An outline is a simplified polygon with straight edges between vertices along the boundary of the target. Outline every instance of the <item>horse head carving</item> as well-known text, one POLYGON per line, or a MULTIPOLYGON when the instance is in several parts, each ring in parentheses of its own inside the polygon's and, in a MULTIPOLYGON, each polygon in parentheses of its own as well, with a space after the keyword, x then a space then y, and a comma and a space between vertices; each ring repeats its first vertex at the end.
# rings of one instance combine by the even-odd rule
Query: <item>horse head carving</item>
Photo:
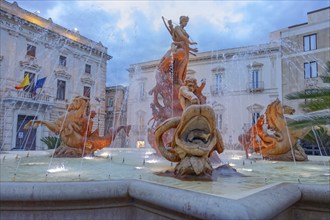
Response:
POLYGON ((304 151, 297 143, 298 139, 303 137, 309 132, 311 128, 302 129, 298 130, 294 129, 288 127, 284 114, 292 114, 296 111, 289 106, 282 106, 280 101, 277 99, 268 105, 265 114, 266 117, 263 115, 259 118, 256 124, 252 126, 246 134, 240 135, 239 140, 244 147, 246 151, 250 148, 254 149, 256 152, 260 152, 263 157, 276 160, 306 160, 307 156, 304 151), (264 118, 266 118, 266 122, 268 126, 268 133, 263 127, 264 122, 264 118))

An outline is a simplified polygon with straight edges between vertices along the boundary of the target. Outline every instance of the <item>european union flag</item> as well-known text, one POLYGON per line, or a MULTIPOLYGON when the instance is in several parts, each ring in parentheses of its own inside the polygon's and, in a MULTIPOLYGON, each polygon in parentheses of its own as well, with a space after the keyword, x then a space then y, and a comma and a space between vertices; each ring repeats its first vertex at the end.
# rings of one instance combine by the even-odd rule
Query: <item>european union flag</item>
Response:
POLYGON ((34 93, 35 93, 38 88, 42 88, 45 82, 46 78, 45 76, 44 78, 38 79, 36 83, 35 82, 34 93))

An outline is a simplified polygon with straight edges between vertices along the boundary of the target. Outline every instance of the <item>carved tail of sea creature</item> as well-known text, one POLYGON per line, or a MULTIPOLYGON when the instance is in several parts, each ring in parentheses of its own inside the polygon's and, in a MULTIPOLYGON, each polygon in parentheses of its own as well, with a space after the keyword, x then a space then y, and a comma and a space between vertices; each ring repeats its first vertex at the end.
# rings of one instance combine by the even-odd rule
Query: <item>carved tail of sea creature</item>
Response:
POLYGON ((174 117, 176 118, 172 118, 168 119, 161 124, 155 131, 155 141, 159 151, 164 158, 172 162, 177 162, 181 161, 181 159, 177 153, 170 149, 167 149, 164 145, 164 143, 162 139, 164 133, 170 129, 172 128, 176 128, 178 125, 180 121, 180 117, 174 117))
POLYGON ((110 129, 107 135, 101 137, 97 135, 96 136, 94 131, 93 134, 87 138, 86 143, 90 144, 92 147, 92 148, 96 150, 101 149, 110 145, 116 137, 118 133, 123 129, 127 137, 128 136, 131 129, 131 125, 126 125, 128 126, 120 126, 116 129, 110 129))

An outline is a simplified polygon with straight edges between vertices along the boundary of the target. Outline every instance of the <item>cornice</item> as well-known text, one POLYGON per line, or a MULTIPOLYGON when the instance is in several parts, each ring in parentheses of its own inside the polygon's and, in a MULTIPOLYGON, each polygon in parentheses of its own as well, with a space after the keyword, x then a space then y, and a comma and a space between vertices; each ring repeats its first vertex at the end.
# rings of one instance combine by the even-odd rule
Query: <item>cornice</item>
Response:
MULTIPOLYGON (((24 36, 24 35, 33 35, 33 32, 39 32, 48 33, 45 35, 44 33, 45 39, 39 40, 45 44, 48 38, 64 38, 66 44, 72 47, 77 48, 86 52, 91 53, 104 59, 109 60, 113 57, 107 54, 107 48, 103 46, 101 42, 97 43, 79 34, 53 23, 51 19, 47 20, 34 14, 22 9, 16 4, 1 4, 0 11, 0 16, 4 18, 1 22, 7 27, 9 34, 16 37, 20 34, 24 36), (23 33, 22 25, 23 25, 29 33, 23 33), (92 47, 86 45, 94 45, 92 47), (17 30, 19 27, 20 31, 17 30), (13 23, 7 22, 9 21, 13 23)), ((28 38, 30 36, 25 36, 28 38)))
POLYGON ((264 64, 256 62, 252 62, 254 63, 247 65, 248 70, 249 69, 254 68, 259 68, 263 67, 264 64))
POLYGON ((28 69, 38 72, 40 71, 42 67, 39 64, 38 66, 38 62, 36 58, 34 57, 33 57, 26 55, 24 59, 25 60, 19 61, 19 66, 20 64, 21 69, 28 69))
MULTIPOLYGON (((275 54, 280 52, 280 45, 276 43, 271 43, 267 44, 246 47, 236 48, 224 50, 220 50, 215 53, 210 51, 208 52, 197 53, 197 56, 193 57, 190 57, 189 61, 189 65, 194 64, 198 64, 204 62, 208 63, 209 62, 213 62, 216 60, 226 62, 236 59, 238 60, 245 59, 248 55, 249 59, 258 58, 264 56, 268 56, 271 54, 275 54)), ((138 66, 140 70, 145 71, 152 70, 156 70, 159 60, 157 61, 152 61, 147 63, 143 63, 133 64, 126 70, 129 72, 129 76, 133 78, 133 75, 137 73, 136 66, 138 66)))
POLYGON ((93 80, 89 77, 85 76, 86 77, 82 77, 81 80, 82 83, 85 84, 92 86, 95 84, 95 81, 93 80))
POLYGON ((66 70, 66 68, 56 68, 58 69, 54 70, 55 76, 58 78, 62 78, 68 80, 72 77, 71 76, 66 70))
POLYGON ((210 70, 214 73, 223 73, 225 70, 225 68, 221 66, 217 66, 219 67, 216 67, 210 70))

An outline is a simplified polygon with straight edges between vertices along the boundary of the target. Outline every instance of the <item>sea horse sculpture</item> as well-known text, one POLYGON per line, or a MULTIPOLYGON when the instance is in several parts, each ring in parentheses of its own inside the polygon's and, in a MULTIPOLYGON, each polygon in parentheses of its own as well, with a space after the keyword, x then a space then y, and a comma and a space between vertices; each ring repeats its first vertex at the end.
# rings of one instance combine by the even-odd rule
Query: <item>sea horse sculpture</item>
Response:
POLYGON ((41 125, 45 126, 54 133, 60 136, 62 143, 54 152, 54 157, 79 157, 87 155, 92 155, 95 151, 110 145, 120 130, 124 130, 128 137, 131 126, 120 126, 115 129, 110 129, 107 135, 100 137, 98 134, 98 128, 93 132, 91 132, 93 120, 95 113, 93 110, 89 115, 90 106, 89 101, 86 97, 76 96, 67 108, 67 113, 63 115, 53 122, 38 120, 30 120, 24 127, 24 129, 35 128, 41 125))
POLYGON ((262 114, 257 121, 256 125, 252 126, 246 134, 242 134, 239 138, 239 140, 244 147, 247 152, 250 147, 255 151, 261 153, 263 157, 272 160, 276 160, 293 161, 291 160, 302 161, 307 160, 307 156, 304 151, 298 143, 298 139, 303 138, 312 128, 296 129, 288 127, 284 115, 285 112, 291 114, 295 111, 287 106, 283 107, 278 99, 269 104, 267 108, 265 113, 266 117, 262 114), (268 126, 268 132, 263 127, 265 120, 268 126))

